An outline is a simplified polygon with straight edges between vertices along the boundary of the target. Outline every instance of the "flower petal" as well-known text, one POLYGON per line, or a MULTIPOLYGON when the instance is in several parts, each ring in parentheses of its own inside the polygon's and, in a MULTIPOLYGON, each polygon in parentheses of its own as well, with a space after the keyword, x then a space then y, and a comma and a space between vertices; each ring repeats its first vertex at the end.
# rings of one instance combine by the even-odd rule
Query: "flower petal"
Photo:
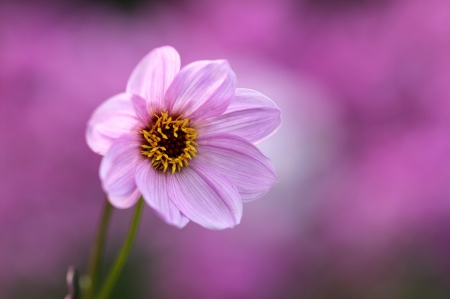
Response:
POLYGON ((180 228, 184 227, 189 221, 172 202, 168 196, 167 185, 167 177, 166 173, 157 170, 152 167, 149 161, 144 161, 139 164, 136 170, 136 184, 141 191, 145 200, 155 211, 159 217, 163 219, 167 223, 176 226, 180 228))
POLYGON ((177 51, 173 48, 169 46, 164 46, 153 50, 144 57, 138 64, 133 71, 128 81, 126 91, 130 93, 139 95, 148 101, 150 115, 154 114, 156 110, 160 110, 164 108, 163 104, 165 92, 180 69, 180 57, 177 51))
POLYGON ((174 79, 167 91, 165 101, 168 108, 173 114, 180 114, 192 121, 196 121, 220 115, 224 112, 230 103, 232 101, 237 83, 236 77, 234 73, 231 69, 227 61, 223 60, 215 61, 198 61, 190 64, 183 68, 174 79))
POLYGON ((96 153, 103 155, 109 150, 114 140, 123 134, 131 132, 133 128, 139 125, 139 120, 133 107, 133 100, 136 96, 124 93, 122 93, 110 98, 98 107, 93 113, 87 125, 86 138, 89 147, 96 153))
POLYGON ((116 195, 112 194, 108 195, 108 199, 112 205, 116 207, 117 208, 124 209, 132 207, 139 199, 141 195, 141 194, 140 190, 136 188, 134 191, 129 194, 128 194, 121 196, 116 195))
POLYGON ((136 116, 144 126, 149 124, 151 119, 150 116, 148 109, 146 100, 142 98, 139 96, 134 95, 132 99, 132 103, 136 116))
POLYGON ((238 191, 227 178, 223 176, 213 169, 203 165, 196 165, 192 162, 189 167, 183 168, 181 172, 168 176, 168 187, 169 195, 173 202, 180 210, 185 215, 191 220, 209 229, 220 229, 229 228, 239 224, 242 214, 242 201, 238 191))
POLYGON ((244 202, 256 199, 266 194, 277 181, 277 177, 273 165, 269 159, 265 156, 251 143, 242 138, 234 135, 224 133, 199 137, 198 142, 198 153, 195 159, 197 163, 208 165, 217 171, 226 175, 232 184, 236 186, 244 202))
POLYGON ((102 160, 100 167, 100 176, 102 183, 102 187, 107 194, 111 204, 118 208, 127 208, 135 204, 140 196, 135 181, 135 173, 137 165, 144 158, 140 154, 140 147, 139 136, 130 134, 125 134, 115 140, 111 147, 102 160))
POLYGON ((205 134, 227 132, 239 136, 254 143, 258 142, 272 135, 281 125, 281 112, 272 100, 260 93, 256 91, 248 89, 236 89, 235 97, 223 115, 197 123, 197 128, 200 135, 205 134))

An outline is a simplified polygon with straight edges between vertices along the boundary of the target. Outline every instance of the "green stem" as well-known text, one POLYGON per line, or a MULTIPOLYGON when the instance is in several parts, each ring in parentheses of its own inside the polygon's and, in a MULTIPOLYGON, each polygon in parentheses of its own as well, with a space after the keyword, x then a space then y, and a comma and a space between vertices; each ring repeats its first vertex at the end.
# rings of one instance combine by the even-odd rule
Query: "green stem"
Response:
POLYGON ((128 234, 120 252, 117 257, 110 271, 109 272, 103 285, 99 292, 97 299, 107 299, 113 288, 125 264, 131 250, 138 228, 143 208, 143 200, 141 196, 136 206, 130 227, 128 234))
POLYGON ((90 284, 86 290, 84 299, 91 299, 96 290, 100 274, 101 266, 103 258, 103 253, 106 241, 106 236, 107 230, 111 217, 113 207, 106 198, 102 214, 100 225, 98 229, 95 243, 92 252, 89 264, 88 271, 88 276, 90 279, 90 284))

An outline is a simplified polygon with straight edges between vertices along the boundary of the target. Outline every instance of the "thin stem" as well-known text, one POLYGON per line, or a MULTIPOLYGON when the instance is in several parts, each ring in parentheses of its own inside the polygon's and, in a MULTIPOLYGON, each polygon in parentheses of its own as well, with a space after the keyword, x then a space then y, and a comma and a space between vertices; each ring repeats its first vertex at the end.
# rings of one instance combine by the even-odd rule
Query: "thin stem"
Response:
POLYGON ((127 260, 133 244, 138 228, 143 208, 143 200, 141 196, 136 206, 130 227, 128 234, 120 252, 116 258, 112 267, 109 272, 103 285, 99 292, 97 299, 107 299, 113 288, 127 260))
POLYGON ((100 272, 103 258, 103 253, 106 241, 107 228, 108 228, 112 213, 113 207, 106 198, 101 218, 100 225, 98 229, 95 243, 92 251, 88 269, 88 276, 90 279, 90 285, 87 289, 85 293, 85 299, 91 299, 93 295, 96 291, 98 281, 100 276, 100 272))

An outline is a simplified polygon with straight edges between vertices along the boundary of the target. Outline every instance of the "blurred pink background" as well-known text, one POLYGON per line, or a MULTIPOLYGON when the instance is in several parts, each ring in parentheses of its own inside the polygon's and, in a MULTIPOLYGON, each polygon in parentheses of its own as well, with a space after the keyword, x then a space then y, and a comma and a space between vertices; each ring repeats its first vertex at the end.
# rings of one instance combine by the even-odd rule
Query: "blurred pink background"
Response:
MULTIPOLYGON (((384 298, 450 298, 450 2, 446 0, 246 0, 147 1, 143 0, 49 1, 0 1, 0 298, 63 298, 65 294, 65 273, 71 264, 84 272, 104 199, 98 176, 100 157, 90 151, 84 139, 86 123, 94 109, 107 98, 122 91, 133 68, 148 51, 163 45, 173 45, 180 53, 183 65, 202 59, 227 59, 237 75, 240 87, 252 88, 266 94, 278 104, 283 114, 283 125, 277 133, 258 146, 274 161, 280 180, 266 197, 245 205, 242 223, 232 230, 210 231, 192 223, 182 230, 165 225, 147 206, 132 255, 113 298, 249 298, 363 299, 384 298)), ((114 214, 107 251, 109 261, 115 256, 128 227, 131 210, 117 210, 114 214)))

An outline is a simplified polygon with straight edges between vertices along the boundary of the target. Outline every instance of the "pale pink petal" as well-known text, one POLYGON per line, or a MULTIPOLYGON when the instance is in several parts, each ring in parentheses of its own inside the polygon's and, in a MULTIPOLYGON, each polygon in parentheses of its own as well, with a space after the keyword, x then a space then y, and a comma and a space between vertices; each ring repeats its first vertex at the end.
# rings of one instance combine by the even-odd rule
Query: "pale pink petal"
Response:
POLYGON ((128 194, 122 195, 118 195, 112 194, 108 195, 108 199, 113 206, 120 209, 124 209, 129 208, 136 204, 141 195, 141 194, 140 190, 136 188, 134 191, 128 194))
POLYGON ((139 119, 142 124, 142 128, 149 124, 151 119, 149 114, 146 100, 142 98, 139 96, 133 96, 132 100, 132 104, 137 118, 139 119))
POLYGON ((180 69, 180 58, 178 52, 173 48, 169 46, 164 46, 153 50, 144 57, 134 69, 128 81, 126 91, 130 93, 139 95, 148 101, 150 115, 164 108, 163 104, 165 92, 180 69))
POLYGON ((111 147, 102 160, 100 167, 100 176, 102 183, 102 187, 107 194, 110 201, 116 208, 127 208, 135 204, 139 197, 139 193, 135 182, 135 173, 137 165, 144 159, 140 152, 140 141, 138 135, 126 134, 115 140, 111 147))
POLYGON ((217 171, 224 174, 237 188, 242 197, 243 201, 247 201, 259 198, 268 192, 273 185, 277 182, 277 177, 273 165, 269 159, 265 156, 251 143, 242 138, 234 135, 221 133, 223 134, 217 134, 199 137, 198 142, 199 144, 197 157, 195 159, 196 165, 201 164, 208 165, 217 171))
POLYGON ((133 107, 132 101, 136 96, 124 93, 122 93, 110 98, 98 107, 93 113, 87 125, 86 138, 89 147, 96 153, 103 155, 109 150, 113 141, 125 133, 129 133, 140 124, 140 122, 133 107))
POLYGON ((204 165, 196 165, 193 163, 188 167, 184 167, 181 172, 168 176, 168 187, 169 195, 173 202, 187 218, 209 229, 220 229, 229 228, 239 224, 242 214, 242 201, 237 189, 230 181, 215 170, 204 165))
POLYGON ((215 61, 200 61, 192 63, 183 68, 174 79, 166 93, 166 105, 172 114, 180 114, 192 121, 197 121, 215 116, 221 115, 229 105, 233 98, 237 82, 236 78, 227 61, 221 60, 215 61))
POLYGON ((185 226, 189 221, 172 202, 168 196, 167 185, 167 173, 154 169, 150 163, 150 160, 145 160, 139 164, 136 170, 136 184, 141 191, 144 199, 155 211, 157 215, 167 223, 181 228, 185 226))
POLYGON ((237 89, 234 98, 223 115, 210 119, 208 119, 196 124, 199 135, 205 134, 218 133, 224 132, 233 134, 255 143, 268 137, 276 131, 281 126, 281 112, 272 100, 258 92, 248 89, 237 89))

